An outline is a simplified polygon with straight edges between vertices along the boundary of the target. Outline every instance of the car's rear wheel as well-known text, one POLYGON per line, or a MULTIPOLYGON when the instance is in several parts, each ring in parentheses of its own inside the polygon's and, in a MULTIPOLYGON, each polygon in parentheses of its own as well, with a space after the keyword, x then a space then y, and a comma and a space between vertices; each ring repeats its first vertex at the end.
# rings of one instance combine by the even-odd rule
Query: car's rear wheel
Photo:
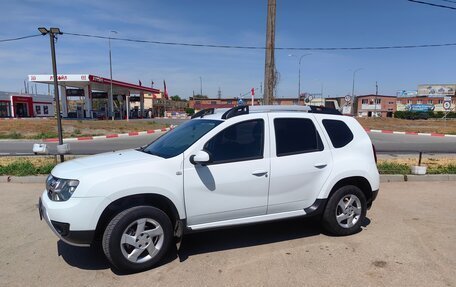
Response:
POLYGON ((364 193, 356 186, 349 185, 340 188, 334 192, 334 193, 330 198, 323 214, 323 227, 329 232, 335 235, 350 235, 359 231, 362 223, 366 215, 367 208, 366 199, 364 193))
POLYGON ((114 217, 107 226, 104 233, 102 242, 103 250, 108 260, 119 270, 130 272, 136 272, 146 270, 151 268, 159 262, 168 250, 173 237, 171 221, 165 213, 159 209, 149 206, 138 206, 123 211, 114 217))

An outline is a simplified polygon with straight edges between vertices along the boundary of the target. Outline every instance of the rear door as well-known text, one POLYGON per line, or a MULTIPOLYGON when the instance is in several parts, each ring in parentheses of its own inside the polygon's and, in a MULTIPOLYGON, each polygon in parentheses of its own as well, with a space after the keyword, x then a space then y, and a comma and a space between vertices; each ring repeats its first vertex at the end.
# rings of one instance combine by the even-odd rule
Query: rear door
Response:
POLYGON ((312 114, 302 113, 288 113, 284 114, 270 114, 271 133, 271 170, 270 187, 268 209, 268 214, 280 212, 293 211, 305 208, 313 204, 323 185, 328 178, 332 167, 332 156, 329 147, 312 114))

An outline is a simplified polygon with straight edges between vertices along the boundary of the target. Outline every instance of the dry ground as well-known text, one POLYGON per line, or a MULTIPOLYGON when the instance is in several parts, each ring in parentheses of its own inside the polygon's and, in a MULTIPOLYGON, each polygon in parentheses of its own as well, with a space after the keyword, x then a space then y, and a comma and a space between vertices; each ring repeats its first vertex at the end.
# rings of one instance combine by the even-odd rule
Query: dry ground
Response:
POLYGON ((0 183, 0 200, 4 206, 0 209, 0 236, 2 240, 0 247, 0 286, 66 286, 70 287, 83 286, 252 286, 435 286, 456 286, 456 251, 454 244, 456 237, 456 194, 453 182, 403 182, 399 183, 382 183, 378 198, 369 212, 362 231, 352 236, 342 237, 332 237, 323 233, 317 221, 298 219, 193 234, 184 238, 179 252, 171 251, 164 264, 152 270, 135 274, 125 275, 111 269, 101 251, 94 249, 71 247, 58 240, 45 223, 39 220, 36 203, 44 188, 43 184, 22 184, 0 183))
MULTIPOLYGON (((103 135, 117 133, 140 131, 151 130, 166 127, 165 123, 159 123, 153 120, 142 120, 120 121, 99 120, 95 121, 89 120, 63 120, 62 122, 64 137, 73 137, 95 135, 103 135)), ((48 138, 57 137, 57 128, 55 119, 18 119, 14 120, 0 120, 0 138, 13 138, 11 134, 16 133, 16 138, 48 138)))
POLYGON ((456 134, 456 120, 448 120, 446 121, 438 119, 418 120, 410 120, 391 118, 356 118, 364 128, 384 130, 403 131, 415 132, 430 133, 456 134))
MULTIPOLYGON (((166 127, 167 123, 151 120, 111 121, 107 120, 101 121, 83 120, 63 120, 64 137, 71 137, 99 135, 156 129, 166 127)), ((358 120, 364 128, 385 130, 404 131, 431 133, 456 134, 456 120, 448 120, 446 121, 433 119, 425 120, 409 120, 389 118, 358 118, 358 120)), ((48 138, 57 137, 56 119, 21 119, 19 120, 0 120, 0 138, 48 138), (15 136, 10 136, 15 133, 15 136)))
MULTIPOLYGON (((450 157, 445 157, 423 156, 422 159, 421 164, 430 168, 433 167, 452 165, 456 165, 456 156, 450 157)), ((393 159, 379 159, 378 162, 380 164, 387 162, 388 163, 405 164, 410 166, 417 165, 418 165, 418 156, 411 156, 409 157, 401 157, 393 159)))

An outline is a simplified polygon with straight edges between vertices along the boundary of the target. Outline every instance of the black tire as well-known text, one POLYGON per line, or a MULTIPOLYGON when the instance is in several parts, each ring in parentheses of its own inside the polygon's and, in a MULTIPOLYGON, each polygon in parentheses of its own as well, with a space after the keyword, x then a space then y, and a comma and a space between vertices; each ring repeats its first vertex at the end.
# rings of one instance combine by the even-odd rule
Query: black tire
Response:
POLYGON ((163 257, 166 254, 173 239, 172 225, 168 216, 161 210, 157 208, 149 206, 137 206, 123 211, 116 215, 107 226, 103 234, 102 245, 105 255, 111 264, 120 271, 127 272, 137 272, 149 269, 155 266, 163 257), (120 243, 125 233, 124 240, 128 240, 128 242, 120 243), (142 231, 139 226, 143 226, 142 231), (150 254, 151 250, 154 251, 150 254))
POLYGON ((366 215, 367 209, 366 198, 363 192, 357 187, 352 185, 348 185, 340 188, 333 193, 328 202, 322 217, 322 221, 324 229, 333 235, 344 236, 353 234, 359 231, 366 215), (353 201, 351 207, 344 210, 339 205, 340 201, 346 207, 351 198, 353 201), (344 219, 345 217, 349 218, 344 219))

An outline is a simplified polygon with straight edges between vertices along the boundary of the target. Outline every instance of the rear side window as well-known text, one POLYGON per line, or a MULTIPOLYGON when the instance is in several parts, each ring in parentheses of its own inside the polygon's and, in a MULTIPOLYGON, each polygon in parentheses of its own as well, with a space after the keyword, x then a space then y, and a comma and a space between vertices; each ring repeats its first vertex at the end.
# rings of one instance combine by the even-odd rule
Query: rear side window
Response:
POLYGON ((274 121, 274 125, 276 140, 276 153, 278 157, 309 152, 322 151, 324 147, 320 137, 313 123, 310 119, 296 118, 276 118, 274 121))
POLYGON ((346 124, 345 122, 338 120, 323 120, 322 122, 329 136, 332 143, 335 148, 340 148, 345 146, 352 141, 354 137, 353 134, 350 129, 346 124))

